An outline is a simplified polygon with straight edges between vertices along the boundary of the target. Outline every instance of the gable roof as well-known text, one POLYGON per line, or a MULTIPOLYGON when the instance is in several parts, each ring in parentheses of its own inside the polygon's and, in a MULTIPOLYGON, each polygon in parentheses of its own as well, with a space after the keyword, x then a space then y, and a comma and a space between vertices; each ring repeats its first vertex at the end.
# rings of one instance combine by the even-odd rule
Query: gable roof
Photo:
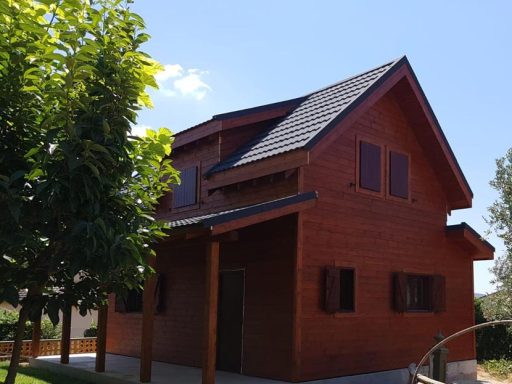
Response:
POLYGON ((406 59, 404 57, 361 74, 352 77, 307 95, 295 109, 273 127, 259 135, 209 170, 206 176, 223 171, 293 150, 303 148, 309 149, 331 128, 336 124, 345 112, 350 111, 353 106, 363 99, 365 94, 380 83, 385 74, 392 68, 398 66, 406 59))

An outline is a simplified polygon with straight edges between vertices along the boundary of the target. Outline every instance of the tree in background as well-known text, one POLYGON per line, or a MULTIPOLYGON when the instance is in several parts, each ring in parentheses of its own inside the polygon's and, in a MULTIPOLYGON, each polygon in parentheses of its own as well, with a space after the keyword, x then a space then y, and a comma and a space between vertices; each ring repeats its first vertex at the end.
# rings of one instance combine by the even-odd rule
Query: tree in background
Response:
POLYGON ((58 311, 77 305, 82 314, 105 303, 109 292, 121 294, 140 285, 142 280, 152 271, 147 262, 154 255, 151 244, 165 236, 166 225, 153 218, 159 198, 168 191, 168 184, 177 182, 177 174, 168 158, 173 138, 168 130, 148 131, 145 139, 129 137, 130 126, 136 123, 137 111, 152 104, 145 90, 147 86, 157 87, 154 76, 161 66, 140 50, 140 45, 148 40, 143 20, 129 9, 129 0, 0 0, 0 163, 0 300, 21 306, 13 354, 5 383, 14 384, 26 319, 36 319, 44 311, 54 323, 58 323, 58 311), (18 292, 27 288, 27 296, 19 302, 18 292))
POLYGON ((497 190, 499 195, 497 200, 489 209, 490 216, 488 222, 497 234, 503 240, 505 247, 505 253, 497 258, 491 272, 495 275, 493 283, 497 285, 497 292, 490 295, 482 302, 482 309, 486 318, 490 320, 508 319, 512 318, 512 149, 509 149, 505 156, 496 161, 497 168, 495 177, 490 183, 493 188, 497 190))

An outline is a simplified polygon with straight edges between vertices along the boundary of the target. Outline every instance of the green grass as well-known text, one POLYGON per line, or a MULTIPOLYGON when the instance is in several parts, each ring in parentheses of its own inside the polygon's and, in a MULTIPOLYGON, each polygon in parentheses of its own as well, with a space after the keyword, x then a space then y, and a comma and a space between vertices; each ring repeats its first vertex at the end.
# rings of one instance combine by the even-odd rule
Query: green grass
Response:
POLYGON ((500 359, 498 360, 488 360, 483 362, 482 365, 486 372, 496 377, 501 379, 505 379, 512 375, 512 361, 504 359, 500 359))
MULTIPOLYGON (((22 364, 19 368, 17 377, 16 378, 16 384, 67 384, 71 383, 76 384, 94 384, 92 383, 81 380, 64 375, 55 373, 42 369, 29 367, 27 364, 22 364)), ((7 374, 8 362, 0 362, 0 381, 2 384, 7 374)))

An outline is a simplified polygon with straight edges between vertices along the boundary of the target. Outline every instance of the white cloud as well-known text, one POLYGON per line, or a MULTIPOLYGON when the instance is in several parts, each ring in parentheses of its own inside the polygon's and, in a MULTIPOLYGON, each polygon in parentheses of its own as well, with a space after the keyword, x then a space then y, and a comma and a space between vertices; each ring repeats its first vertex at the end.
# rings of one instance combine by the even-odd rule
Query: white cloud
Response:
POLYGON ((160 83, 166 81, 170 78, 179 77, 183 76, 183 72, 184 70, 182 66, 178 64, 168 64, 164 65, 164 70, 155 75, 156 80, 160 83))
POLYGON ((178 96, 191 97, 199 101, 203 99, 211 89, 211 87, 203 81, 202 77, 208 74, 208 71, 204 71, 194 68, 185 70, 180 64, 168 64, 164 66, 164 70, 155 76, 160 89, 159 90, 162 95, 169 97, 176 97, 178 96))
POLYGON ((136 125, 131 127, 131 135, 136 136, 142 137, 146 135, 146 130, 148 129, 152 129, 152 127, 147 125, 139 124, 136 125))

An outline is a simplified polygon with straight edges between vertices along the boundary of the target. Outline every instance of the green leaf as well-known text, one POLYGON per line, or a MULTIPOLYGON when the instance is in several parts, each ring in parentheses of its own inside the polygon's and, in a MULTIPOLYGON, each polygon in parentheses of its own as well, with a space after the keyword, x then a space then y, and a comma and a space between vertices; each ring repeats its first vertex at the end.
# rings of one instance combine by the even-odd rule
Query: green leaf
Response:
POLYGON ((19 294, 17 288, 13 286, 9 286, 4 289, 4 290, 1 297, 0 296, 1 301, 5 301, 11 305, 16 308, 18 306, 19 302, 19 294))

